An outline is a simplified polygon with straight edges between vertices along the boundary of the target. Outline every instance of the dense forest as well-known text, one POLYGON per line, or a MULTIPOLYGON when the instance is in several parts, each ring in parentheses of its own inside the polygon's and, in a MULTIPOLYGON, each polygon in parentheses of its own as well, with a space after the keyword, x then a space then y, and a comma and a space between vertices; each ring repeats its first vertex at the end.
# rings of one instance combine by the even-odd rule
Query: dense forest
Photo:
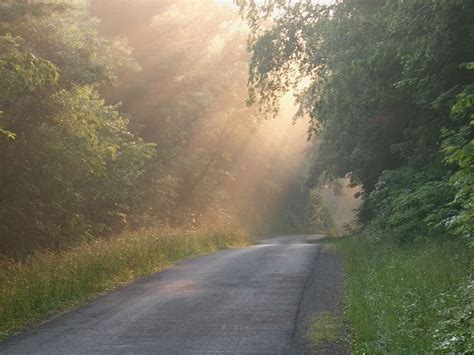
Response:
POLYGON ((326 207, 322 206, 320 194, 306 184, 312 145, 306 140, 306 124, 291 125, 293 105, 290 99, 282 100, 288 112, 271 121, 265 121, 257 109, 245 106, 247 75, 246 29, 236 8, 209 1, 131 1, 8 1, 0 3, 1 65, 1 141, 0 254, 21 257, 39 249, 63 248, 93 238, 114 235, 124 230, 159 224, 197 228, 201 225, 231 225, 260 233, 288 230, 326 230, 332 226, 326 207))
POLYGON ((326 179, 349 176, 353 184, 361 186, 364 202, 357 217, 363 222, 371 221, 401 239, 441 234, 470 240, 474 230, 472 136, 474 48, 472 44, 474 7, 471 1, 361 1, 344 1, 332 6, 324 6, 306 2, 289 5, 275 1, 262 8, 252 3, 241 2, 252 28, 249 45, 252 52, 250 68, 250 97, 271 113, 278 109, 278 96, 291 89, 299 90, 300 114, 307 113, 311 116, 311 132, 321 136, 318 158, 311 167, 311 179, 314 184, 326 179), (310 83, 301 88, 302 81, 310 83))

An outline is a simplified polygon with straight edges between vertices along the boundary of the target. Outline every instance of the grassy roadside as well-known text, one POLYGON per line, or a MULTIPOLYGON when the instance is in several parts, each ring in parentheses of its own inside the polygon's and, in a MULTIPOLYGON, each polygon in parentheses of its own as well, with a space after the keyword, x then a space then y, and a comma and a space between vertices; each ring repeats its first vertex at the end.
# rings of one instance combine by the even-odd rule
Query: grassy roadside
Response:
POLYGON ((53 314, 69 309, 94 296, 128 282, 140 276, 160 270, 174 261, 230 247, 249 245, 250 240, 247 234, 230 231, 217 231, 189 232, 155 229, 149 229, 136 232, 127 232, 117 238, 106 240, 99 240, 79 246, 63 252, 39 253, 24 262, 0 261, 0 339, 4 338, 34 321, 41 320, 53 314))
POLYGON ((457 241, 421 241, 400 245, 369 230, 359 235, 341 240, 336 243, 344 259, 347 277, 346 302, 347 307, 345 317, 352 335, 352 344, 354 353, 398 353, 455 352, 469 353, 474 351, 473 333, 474 325, 474 285, 472 275, 472 252, 464 243, 457 241))

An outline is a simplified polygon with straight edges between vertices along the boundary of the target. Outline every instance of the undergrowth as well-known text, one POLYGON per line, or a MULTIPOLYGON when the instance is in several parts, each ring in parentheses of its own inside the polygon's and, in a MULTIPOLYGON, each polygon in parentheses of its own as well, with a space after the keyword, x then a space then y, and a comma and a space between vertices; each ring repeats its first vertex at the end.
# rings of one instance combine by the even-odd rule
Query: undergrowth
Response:
POLYGON ((358 353, 395 353, 399 354, 437 352, 453 352, 472 353, 474 349, 472 331, 474 327, 473 309, 474 295, 474 286, 472 274, 472 248, 468 247, 464 241, 444 240, 422 240, 406 243, 397 242, 381 235, 375 230, 367 229, 364 233, 338 241, 338 247, 344 257, 347 276, 346 302, 347 306, 345 317, 352 334, 353 352, 358 353))
POLYGON ((174 261, 197 255, 209 253, 223 248, 248 245, 249 236, 241 232, 219 231, 188 232, 165 229, 148 229, 137 232, 123 233, 120 237, 106 240, 102 239, 60 252, 45 252, 39 253, 22 262, 15 262, 7 260, 0 260, 0 339, 5 338, 13 332, 29 324, 33 321, 45 318, 54 313, 66 310, 96 295, 128 282, 140 276, 160 270, 174 261))

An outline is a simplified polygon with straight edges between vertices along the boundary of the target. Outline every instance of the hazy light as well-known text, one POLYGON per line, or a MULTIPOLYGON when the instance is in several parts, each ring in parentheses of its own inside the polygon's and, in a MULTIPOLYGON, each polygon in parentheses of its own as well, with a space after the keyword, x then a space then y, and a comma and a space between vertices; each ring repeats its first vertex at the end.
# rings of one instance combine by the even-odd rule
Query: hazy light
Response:
MULTIPOLYGON (((316 4, 327 5, 335 3, 335 0, 313 0, 312 2, 316 4)), ((230 5, 234 4, 234 0, 214 0, 216 3, 224 5, 230 5)), ((265 1, 263 0, 258 0, 255 2, 259 3, 263 3, 265 1)))

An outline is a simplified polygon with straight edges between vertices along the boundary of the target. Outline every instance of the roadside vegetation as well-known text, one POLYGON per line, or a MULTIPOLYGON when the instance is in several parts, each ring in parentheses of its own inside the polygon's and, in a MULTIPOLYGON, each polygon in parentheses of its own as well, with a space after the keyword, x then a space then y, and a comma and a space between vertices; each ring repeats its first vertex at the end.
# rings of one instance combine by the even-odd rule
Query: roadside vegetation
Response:
POLYGON ((346 310, 345 319, 351 334, 350 342, 355 353, 424 353, 427 349, 442 353, 452 352, 467 353, 474 351, 473 331, 474 327, 474 285, 470 273, 473 269, 472 252, 461 242, 425 239, 408 244, 402 244, 386 238, 380 231, 369 229, 360 234, 336 242, 345 262, 347 274, 346 310))
POLYGON ((297 92, 301 115, 311 117, 311 131, 315 144, 308 183, 313 186, 324 186, 339 178, 349 177, 353 186, 359 186, 362 203, 357 212, 357 223, 351 226, 355 235, 338 243, 346 263, 348 280, 346 320, 353 333, 353 352, 378 353, 473 352, 473 339, 474 181, 474 51, 472 40, 474 34, 474 2, 469 0, 449 1, 342 0, 331 3, 270 1, 261 6, 256 1, 239 0, 242 12, 250 26, 249 47, 251 51, 249 88, 250 100, 272 115, 279 111, 279 96, 289 91, 297 92))
POLYGON ((78 305, 92 297, 125 284, 141 276, 164 269, 177 260, 213 252, 225 248, 244 246, 250 244, 250 237, 245 233, 236 231, 216 230, 190 231, 158 227, 131 232, 125 232, 113 238, 95 240, 60 252, 39 252, 20 262, 0 260, 0 339, 4 338, 27 325, 78 305))

